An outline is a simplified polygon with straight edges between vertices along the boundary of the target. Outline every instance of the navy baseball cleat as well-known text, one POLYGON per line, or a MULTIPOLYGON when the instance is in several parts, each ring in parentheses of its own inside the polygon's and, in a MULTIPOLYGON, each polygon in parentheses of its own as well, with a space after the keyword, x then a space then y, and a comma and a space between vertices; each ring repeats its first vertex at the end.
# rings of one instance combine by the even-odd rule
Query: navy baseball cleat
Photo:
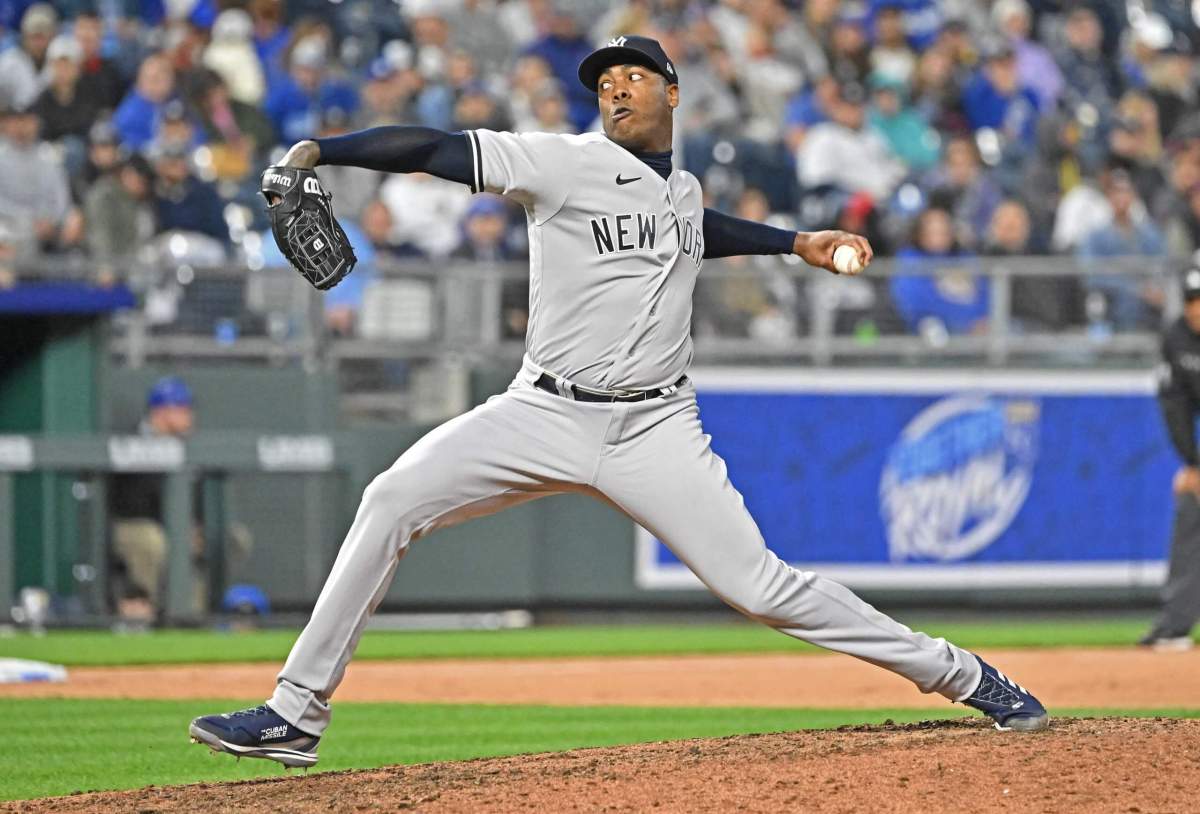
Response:
POLYGON ((1049 716, 1045 708, 1031 693, 977 656, 982 672, 980 683, 975 690, 963 703, 983 712, 994 720, 996 728, 1001 731, 1035 731, 1047 728, 1049 724, 1049 716))
POLYGON ((199 717, 190 722, 189 731, 192 741, 206 745, 215 752, 225 752, 239 757, 253 757, 277 761, 287 767, 310 767, 318 761, 316 751, 320 738, 300 731, 279 716, 274 710, 265 704, 253 708, 222 714, 199 717))

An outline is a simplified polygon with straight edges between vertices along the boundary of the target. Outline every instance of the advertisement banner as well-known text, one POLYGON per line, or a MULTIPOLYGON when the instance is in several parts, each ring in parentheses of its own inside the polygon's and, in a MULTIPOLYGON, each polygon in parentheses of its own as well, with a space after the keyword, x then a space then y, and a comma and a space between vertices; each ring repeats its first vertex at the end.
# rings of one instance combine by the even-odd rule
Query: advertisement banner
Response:
MULTIPOLYGON (((1163 430, 1151 373, 823 371, 784 372, 704 369, 695 371, 702 423, 771 549, 784 560, 858 588, 1127 587, 1162 583, 1171 516, 1170 479, 1179 462, 1163 430)), ((639 529, 636 580, 644 588, 701 587, 662 543, 639 529)))

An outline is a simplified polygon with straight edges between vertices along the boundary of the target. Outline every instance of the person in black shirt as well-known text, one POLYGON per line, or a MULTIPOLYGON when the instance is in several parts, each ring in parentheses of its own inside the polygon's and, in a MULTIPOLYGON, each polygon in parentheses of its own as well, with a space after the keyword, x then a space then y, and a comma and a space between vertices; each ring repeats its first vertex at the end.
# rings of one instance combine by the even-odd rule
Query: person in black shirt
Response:
POLYGON ((1184 314, 1164 331, 1162 344, 1163 362, 1160 368, 1159 401, 1171 442, 1184 462, 1173 478, 1175 510, 1171 542, 1169 576, 1163 591, 1163 608, 1153 626, 1138 644, 1160 650, 1184 650, 1193 647, 1191 630, 1200 618, 1200 450, 1197 445, 1196 420, 1200 413, 1200 266, 1186 271, 1183 281, 1184 314))
MULTIPOLYGON (((125 473, 113 476, 110 483, 109 508, 113 523, 112 539, 116 565, 113 592, 118 616, 129 621, 151 622, 158 611, 169 542, 162 524, 163 478, 158 473, 125 473)), ((164 377, 156 382, 147 395, 147 412, 137 431, 144 436, 169 436, 183 438, 190 434, 194 425, 193 399, 189 386, 179 377, 164 377)))

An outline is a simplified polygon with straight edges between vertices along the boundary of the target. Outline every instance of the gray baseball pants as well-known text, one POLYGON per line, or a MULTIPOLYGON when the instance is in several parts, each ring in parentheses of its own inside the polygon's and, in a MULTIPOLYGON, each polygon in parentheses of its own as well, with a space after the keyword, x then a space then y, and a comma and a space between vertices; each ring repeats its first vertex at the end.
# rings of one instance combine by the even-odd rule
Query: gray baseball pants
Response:
POLYGON ((1178 637, 1187 636, 1200 618, 1200 499, 1190 493, 1176 496, 1170 553, 1168 577, 1162 592, 1163 608, 1153 627, 1154 634, 1164 637, 1178 637))
POLYGON ((581 403, 531 386, 539 371, 527 364, 507 391, 430 432, 370 483, 310 619, 285 662, 269 705, 294 726, 320 736, 330 722, 330 702, 370 615, 386 594, 399 560, 412 542, 430 532, 550 494, 568 492, 588 493, 624 512, 669 547, 718 597, 744 614, 796 638, 879 665, 911 680, 923 692, 937 692, 954 701, 966 698, 980 681, 980 669, 973 655, 947 642, 913 631, 871 607, 841 585, 785 564, 767 546, 704 432, 691 383, 669 395, 638 403, 581 403))

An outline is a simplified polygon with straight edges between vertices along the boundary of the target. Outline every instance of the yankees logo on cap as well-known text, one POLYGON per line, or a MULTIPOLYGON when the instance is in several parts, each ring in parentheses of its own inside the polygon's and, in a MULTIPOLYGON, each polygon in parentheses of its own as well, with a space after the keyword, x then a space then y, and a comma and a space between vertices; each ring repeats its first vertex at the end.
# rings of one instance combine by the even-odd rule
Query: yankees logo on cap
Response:
POLYGON ((1184 274, 1183 281, 1183 295, 1185 299, 1192 299, 1200 296, 1200 268, 1191 268, 1184 274))
POLYGON ((599 78, 604 70, 614 65, 628 64, 641 65, 663 76, 671 84, 678 84, 678 79, 674 66, 659 43, 651 38, 633 35, 611 38, 605 45, 588 56, 580 64, 578 74, 583 85, 592 91, 596 91, 599 78))

